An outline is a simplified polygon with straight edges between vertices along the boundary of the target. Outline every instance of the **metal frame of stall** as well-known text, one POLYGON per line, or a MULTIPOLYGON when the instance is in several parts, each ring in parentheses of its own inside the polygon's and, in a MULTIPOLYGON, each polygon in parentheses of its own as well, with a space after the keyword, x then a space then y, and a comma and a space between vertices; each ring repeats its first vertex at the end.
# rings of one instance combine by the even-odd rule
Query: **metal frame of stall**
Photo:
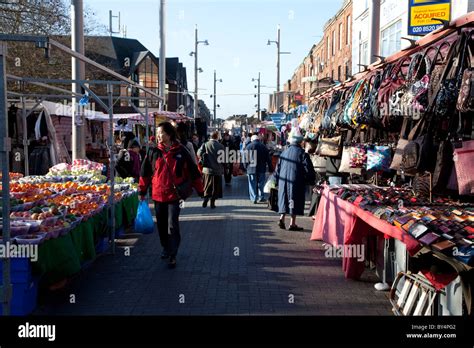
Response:
MULTIPOLYGON (((65 89, 48 85, 53 83, 60 84, 66 84, 79 83, 91 97, 109 113, 109 137, 110 171, 109 220, 110 237, 112 244, 112 254, 115 254, 115 197, 114 193, 115 179, 115 156, 113 152, 113 85, 124 85, 141 90, 152 97, 120 97, 116 99, 145 100, 147 107, 144 115, 137 107, 133 108, 145 118, 147 136, 148 138, 148 100, 163 100, 158 94, 82 55, 59 43, 44 36, 12 35, 0 34, 0 161, 2 165, 2 193, 3 243, 10 243, 10 212, 9 157, 11 150, 11 142, 8 136, 7 94, 21 98, 23 106, 26 97, 47 98, 72 98, 82 96, 65 89), (45 57, 49 57, 49 48, 53 46, 70 55, 101 70, 118 79, 116 80, 80 80, 29 78, 21 78, 6 74, 7 41, 26 42, 35 43, 37 48, 45 49, 45 57), (24 84, 28 83, 65 93, 60 95, 34 94, 7 92, 7 78, 19 80, 24 84), (107 84, 107 93, 108 105, 103 102, 87 85, 107 84)), ((11 264, 9 258, 4 258, 3 263, 3 284, 0 288, 0 295, 3 305, 3 315, 9 315, 12 292, 10 269, 11 264)), ((23 108, 23 127, 25 125, 27 114, 23 108)), ((24 133, 24 146, 28 146, 24 133)), ((40 100, 33 109, 40 105, 40 100)))

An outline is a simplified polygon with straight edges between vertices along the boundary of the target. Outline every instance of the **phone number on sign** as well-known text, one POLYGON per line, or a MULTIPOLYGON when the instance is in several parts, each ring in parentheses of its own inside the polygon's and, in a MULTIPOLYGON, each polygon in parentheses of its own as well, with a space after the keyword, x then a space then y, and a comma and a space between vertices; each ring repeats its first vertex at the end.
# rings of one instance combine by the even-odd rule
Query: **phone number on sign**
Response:
POLYGON ((441 25, 429 25, 431 26, 414 27, 411 29, 413 34, 420 34, 429 33, 437 29, 443 26, 441 25))

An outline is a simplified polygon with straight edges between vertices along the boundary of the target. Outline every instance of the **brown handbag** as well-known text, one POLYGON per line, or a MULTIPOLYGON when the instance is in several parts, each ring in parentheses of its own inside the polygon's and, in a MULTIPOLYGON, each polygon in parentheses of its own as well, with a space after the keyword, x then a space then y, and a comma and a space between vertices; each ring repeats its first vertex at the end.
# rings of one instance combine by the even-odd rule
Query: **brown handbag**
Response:
POLYGON ((409 142, 409 140, 405 139, 408 122, 407 118, 403 119, 403 123, 400 135, 394 154, 390 168, 390 169, 399 171, 402 163, 403 155, 405 151, 405 149, 409 142))

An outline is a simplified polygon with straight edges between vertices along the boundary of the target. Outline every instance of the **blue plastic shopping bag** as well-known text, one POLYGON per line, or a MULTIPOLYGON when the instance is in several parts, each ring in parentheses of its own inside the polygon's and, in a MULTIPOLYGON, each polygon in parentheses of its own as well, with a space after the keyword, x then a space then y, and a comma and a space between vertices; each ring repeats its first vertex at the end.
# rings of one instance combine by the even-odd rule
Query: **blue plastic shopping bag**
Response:
POLYGON ((145 201, 140 201, 137 212, 137 215, 135 221, 135 227, 134 225, 135 232, 145 234, 149 234, 154 232, 154 223, 152 215, 147 202, 145 201))

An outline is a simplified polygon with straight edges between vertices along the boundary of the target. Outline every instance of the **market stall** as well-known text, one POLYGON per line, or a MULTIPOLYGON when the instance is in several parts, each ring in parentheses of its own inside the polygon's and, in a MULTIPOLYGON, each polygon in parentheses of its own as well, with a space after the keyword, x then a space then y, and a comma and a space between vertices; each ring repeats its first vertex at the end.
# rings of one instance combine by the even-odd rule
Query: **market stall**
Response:
MULTIPOLYGON (((23 177, 22 175, 12 173, 10 188, 11 200, 10 229, 14 245, 38 245, 38 254, 35 260, 25 260, 32 265, 19 269, 12 268, 12 279, 25 272, 32 274, 29 278, 36 280, 29 287, 37 289, 28 292, 22 291, 14 291, 14 303, 30 303, 25 307, 12 306, 13 314, 23 315, 28 314, 36 303, 31 297, 35 295, 38 287, 52 287, 73 276, 107 248, 109 239, 116 236, 110 236, 108 217, 111 191, 106 182, 107 178, 101 174, 103 170, 102 165, 88 161, 78 160, 71 165, 64 163, 52 167, 47 175, 23 177)), ((117 177, 114 188, 114 208, 116 235, 134 220, 138 204, 137 190, 132 178, 123 180, 117 177)))
MULTIPOLYGON (((308 134, 318 134, 317 157, 326 163, 326 175, 331 183, 331 176, 337 177, 342 183, 371 185, 344 185, 328 186, 323 190, 311 240, 322 240, 334 246, 367 245, 367 236, 384 236, 386 240, 394 238, 404 245, 414 263, 419 255, 427 252, 461 266, 457 267, 464 289, 464 300, 469 314, 472 310, 472 268, 474 261, 474 208, 473 204, 474 178, 472 173, 474 160, 474 108, 472 70, 474 47, 474 13, 455 20, 451 25, 426 36, 408 49, 379 61, 365 71, 317 96, 308 113, 301 115, 298 125, 308 134)), ((345 254, 343 258, 343 268, 347 277, 358 279, 365 268, 365 264, 345 254)), ((431 276, 425 274, 426 278, 442 290, 454 278, 445 275, 431 276), (443 276, 450 281, 439 281, 443 276)))

